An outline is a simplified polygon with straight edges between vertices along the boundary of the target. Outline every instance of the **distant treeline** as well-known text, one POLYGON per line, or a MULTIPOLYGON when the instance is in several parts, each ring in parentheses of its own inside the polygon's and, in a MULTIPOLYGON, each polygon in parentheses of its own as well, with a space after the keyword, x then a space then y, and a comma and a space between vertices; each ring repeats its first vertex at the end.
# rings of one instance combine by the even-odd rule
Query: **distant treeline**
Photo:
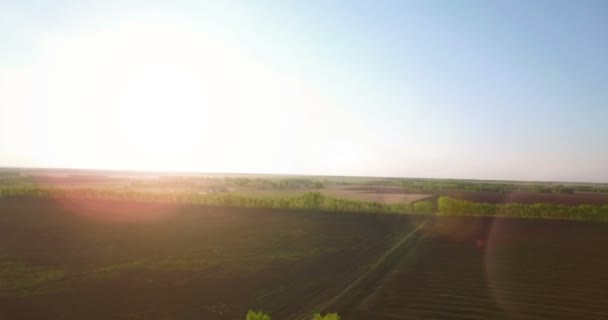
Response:
POLYGON ((220 188, 243 187, 259 189, 290 190, 319 189, 329 186, 384 186, 401 187, 405 192, 426 193, 440 193, 441 191, 452 190, 478 192, 506 192, 521 191, 547 193, 571 194, 577 192, 585 192, 608 193, 608 184, 568 184, 512 182, 512 183, 485 181, 446 179, 398 178, 377 178, 328 177, 221 177, 171 176, 160 176, 156 178, 139 179, 135 178, 124 178, 78 174, 61 177, 22 175, 16 175, 12 171, 0 176, 0 185, 37 184, 41 182, 50 183, 72 183, 96 181, 101 182, 113 181, 117 183, 123 182, 131 186, 152 186, 197 188, 203 186, 212 186, 220 188))
POLYGON ((600 206, 590 205, 568 206, 540 203, 530 205, 510 203, 511 204, 493 204, 472 202, 463 200, 458 200, 446 197, 440 197, 438 200, 438 210, 440 215, 449 216, 493 216, 550 219, 579 220, 600 221, 608 221, 608 205, 600 206))
POLYGON ((122 200, 145 201, 179 203, 195 204, 209 206, 296 209, 327 211, 351 212, 389 213, 430 214, 435 211, 433 202, 428 201, 420 201, 413 203, 391 204, 329 197, 318 192, 308 192, 295 196, 276 199, 268 198, 260 198, 232 193, 219 193, 203 194, 195 192, 151 192, 109 189, 81 189, 47 188, 28 186, 0 187, 0 196, 27 196, 51 198, 80 198, 96 200, 122 200))
POLYGON ((571 194, 575 192, 595 192, 608 193, 608 186, 598 185, 575 185, 547 184, 517 184, 497 183, 443 180, 403 180, 398 184, 407 191, 415 192, 451 190, 483 192, 504 192, 521 191, 545 193, 550 193, 571 194))
POLYGON ((210 177, 162 177, 158 180, 144 181, 133 180, 132 185, 148 185, 152 184, 176 187, 197 187, 202 184, 207 185, 212 185, 218 187, 246 187, 260 189, 278 189, 282 190, 293 189, 319 189, 324 187, 323 181, 319 180, 299 178, 268 179, 262 178, 234 177, 222 177, 218 178, 210 177))
POLYGON ((451 216, 494 216, 555 219, 608 221, 608 206, 581 205, 575 207, 540 203, 531 205, 519 204, 496 204, 480 203, 454 199, 447 197, 439 197, 436 207, 432 201, 420 201, 413 203, 390 204, 366 201, 336 198, 327 196, 318 192, 308 192, 295 196, 275 199, 269 198, 260 198, 232 193, 221 193, 203 194, 192 192, 151 192, 108 189, 82 189, 44 188, 28 186, 2 186, 0 190, 0 196, 28 196, 61 199, 75 198, 97 200, 119 200, 182 203, 209 206, 232 207, 267 208, 346 212, 422 214, 431 214, 436 212, 440 215, 451 216))
POLYGON ((310 188, 319 189, 324 187, 324 181, 319 180, 300 178, 269 179, 240 177, 228 177, 224 178, 226 185, 240 187, 254 187, 264 189, 291 189, 310 188))
POLYGON ((408 179, 397 178, 373 180, 364 180, 351 183, 341 181, 330 178, 319 180, 300 178, 271 179, 255 178, 225 177, 222 182, 230 186, 245 187, 253 187, 265 189, 287 189, 310 188, 322 188, 327 185, 357 185, 380 186, 398 186, 409 192, 437 192, 447 190, 472 191, 475 192, 504 192, 521 191, 545 193, 571 194, 575 192, 591 192, 608 193, 608 186, 604 185, 583 185, 541 184, 505 183, 483 182, 459 180, 408 179))
POLYGON ((437 179, 407 178, 388 178, 384 179, 375 179, 359 181, 356 183, 341 183, 344 184, 351 184, 371 186, 384 186, 401 187, 408 192, 438 192, 448 190, 452 190, 478 192, 504 192, 521 191, 545 193, 550 193, 571 194, 575 192, 589 192, 608 193, 608 185, 604 184, 570 184, 566 185, 562 184, 546 183, 528 183, 518 182, 508 183, 477 181, 457 180, 447 179, 443 180, 437 179))
POLYGON ((298 178, 287 178, 275 179, 259 178, 237 177, 193 177, 168 176, 153 180, 132 180, 131 185, 157 185, 177 187, 197 187, 202 184, 207 185, 212 185, 220 187, 251 187, 259 189, 316 189, 323 188, 324 184, 321 180, 298 178))

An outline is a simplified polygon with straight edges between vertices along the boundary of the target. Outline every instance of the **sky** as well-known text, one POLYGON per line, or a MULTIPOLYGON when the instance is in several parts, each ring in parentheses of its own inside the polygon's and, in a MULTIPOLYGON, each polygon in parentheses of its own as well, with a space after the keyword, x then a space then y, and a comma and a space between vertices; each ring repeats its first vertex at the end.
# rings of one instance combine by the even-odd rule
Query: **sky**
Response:
POLYGON ((608 182, 608 2, 604 1, 108 1, 0 1, 0 166, 180 171, 490 179, 608 182))

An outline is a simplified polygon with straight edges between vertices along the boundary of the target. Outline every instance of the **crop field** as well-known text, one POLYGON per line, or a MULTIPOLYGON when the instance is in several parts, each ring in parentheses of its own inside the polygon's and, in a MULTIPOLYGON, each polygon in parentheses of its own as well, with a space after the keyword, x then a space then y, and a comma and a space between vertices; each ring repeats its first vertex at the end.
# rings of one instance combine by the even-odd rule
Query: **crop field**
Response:
POLYGON ((587 205, 608 205, 608 193, 580 192, 569 194, 535 192, 527 191, 515 191, 499 192, 446 190, 423 192, 406 191, 403 187, 380 186, 352 186, 348 187, 336 186, 330 186, 322 189, 276 190, 236 189, 236 192, 250 196, 259 197, 279 198, 299 195, 308 192, 320 192, 331 197, 362 201, 376 202, 388 204, 405 203, 412 203, 424 200, 435 201, 438 196, 446 196, 455 199, 480 203, 501 204, 515 203, 524 204, 530 204, 541 203, 570 206, 587 205))
POLYGON ((156 178, 133 180, 112 180, 102 184, 79 177, 73 181, 47 182, 39 186, 20 178, 0 184, 0 319, 243 319, 248 309, 263 310, 276 319, 309 320, 313 312, 339 312, 343 319, 608 319, 608 223, 607 193, 557 192, 443 190, 407 189, 402 186, 355 185, 316 179, 204 178, 156 178))
POLYGON ((434 196, 431 194, 406 193, 402 188, 389 188, 391 187, 377 188, 343 187, 330 186, 320 189, 308 189, 286 190, 267 189, 263 190, 248 188, 237 188, 233 191, 236 193, 253 197, 281 199, 279 198, 291 197, 301 195, 307 192, 318 192, 328 196, 340 199, 346 199, 359 201, 376 202, 385 204, 412 203, 417 201, 426 200, 434 196))
POLYGON ((383 188, 368 188, 349 187, 345 188, 328 188, 321 191, 326 194, 337 198, 341 198, 364 201, 370 201, 390 204, 403 203, 412 203, 417 201, 429 199, 433 196, 428 194, 405 193, 402 188, 391 188, 387 187, 383 188))
POLYGON ((608 232, 608 226, 602 223, 563 221, 450 217, 440 217, 429 224, 425 235, 416 240, 414 252, 399 261, 385 277, 372 286, 356 303, 342 307, 339 311, 348 319, 580 319, 608 319, 608 313, 608 232))
POLYGON ((0 319, 241 319, 248 309, 263 309, 277 319, 290 319, 308 312, 340 292, 417 224, 409 216, 355 214, 280 210, 206 207, 188 205, 132 203, 128 201, 91 200, 84 203, 67 203, 42 198, 6 197, 0 199, 0 319))

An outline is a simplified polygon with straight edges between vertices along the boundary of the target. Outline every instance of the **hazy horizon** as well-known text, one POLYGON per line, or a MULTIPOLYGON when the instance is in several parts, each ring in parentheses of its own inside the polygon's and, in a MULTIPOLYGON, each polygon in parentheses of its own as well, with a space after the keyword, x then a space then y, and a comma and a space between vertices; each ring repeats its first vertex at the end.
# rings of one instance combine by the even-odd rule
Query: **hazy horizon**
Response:
POLYGON ((608 182, 608 41, 608 3, 604 1, 478 1, 284 2, 274 1, 210 2, 184 1, 147 3, 138 1, 92 3, 65 0, 0 3, 0 167, 24 167, 151 171, 437 178, 535 181, 608 182))
POLYGON ((175 175, 179 176, 183 175, 204 176, 241 176, 245 177, 250 176, 259 176, 263 177, 267 176, 286 177, 322 177, 367 178, 372 179, 376 178, 381 179, 411 179, 434 180, 480 181, 489 182, 504 182, 508 183, 512 182, 521 183, 559 183, 586 184, 595 184, 599 185, 608 184, 608 181, 556 180, 520 180, 498 179, 481 179, 462 177, 435 177, 413 176, 380 176, 358 175, 331 175, 296 173, 238 172, 189 171, 152 170, 120 169, 87 168, 83 167, 79 168, 57 167, 28 167, 6 166, 0 166, 0 171, 4 170, 9 171, 13 170, 34 171, 66 171, 70 172, 75 171, 79 173, 84 172, 98 173, 100 172, 117 173, 129 173, 143 175, 152 175, 156 174, 163 175, 175 175))

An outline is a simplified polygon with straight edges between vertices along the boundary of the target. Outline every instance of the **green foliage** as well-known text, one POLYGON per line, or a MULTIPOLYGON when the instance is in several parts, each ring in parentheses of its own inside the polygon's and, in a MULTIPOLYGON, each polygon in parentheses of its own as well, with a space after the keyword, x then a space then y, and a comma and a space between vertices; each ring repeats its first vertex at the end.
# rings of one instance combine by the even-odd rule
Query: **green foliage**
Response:
POLYGON ((452 199, 447 197, 440 197, 438 200, 438 209, 440 215, 449 216, 459 216, 463 215, 474 216, 498 216, 511 217, 534 218, 556 219, 577 220, 608 221, 608 206, 594 206, 590 205, 568 206, 538 203, 533 205, 517 204, 496 204, 478 203, 461 200, 452 199))
POLYGON ((416 213, 424 213, 429 214, 434 212, 434 207, 431 201, 418 201, 413 204, 413 212, 416 213))
MULTIPOLYGON (((426 214, 432 214, 437 211, 442 215, 501 216, 517 217, 561 219, 590 220, 599 220, 608 221, 608 206, 599 206, 583 205, 575 207, 546 204, 523 205, 519 204, 495 204, 479 203, 453 199, 446 197, 440 197, 437 202, 437 210, 433 202, 427 201, 420 201, 413 203, 388 204, 384 203, 328 197, 320 192, 307 192, 296 196, 275 199, 267 198, 259 198, 231 193, 223 193, 201 194, 194 192, 151 192, 110 189, 77 189, 43 188, 19 185, 20 186, 4 186, 0 188, 2 196, 29 196, 66 199, 73 198, 81 198, 101 200, 120 200, 161 202, 195 204, 209 206, 267 208, 346 212, 426 214)), ((571 192, 566 189, 560 192, 571 192)))
MULTIPOLYGON (((447 190, 453 190, 479 192, 504 192, 521 191, 545 193, 552 193, 571 194, 576 191, 583 192, 599 192, 608 193, 608 186, 604 185, 569 185, 569 186, 549 184, 500 183, 480 181, 448 180, 422 179, 403 179, 398 183, 405 191, 412 192, 435 192, 447 190)), ((382 181, 387 185, 395 185, 395 181, 382 181)), ((373 180, 367 183, 374 183, 373 180)))
POLYGON ((257 311, 249 310, 247 313, 245 320, 271 320, 271 317, 267 314, 261 311, 257 311))
POLYGON ((312 320, 339 320, 342 318, 336 313, 328 313, 324 315, 318 313, 313 316, 312 320))
POLYGON ((323 188, 323 182, 316 180, 300 178, 267 179, 257 178, 253 179, 245 177, 227 177, 223 179, 226 185, 238 187, 249 187, 259 189, 276 189, 281 190, 314 189, 323 188))
MULTIPOLYGON (((267 314, 261 311, 257 311, 249 310, 246 316, 246 320, 271 320, 271 317, 267 314)), ((312 318, 312 320, 339 320, 342 318, 336 313, 328 313, 324 315, 317 313, 312 318)))
POLYGON ((30 196, 65 199, 74 198, 79 198, 99 200, 122 200, 179 203, 195 204, 209 206, 268 208, 350 212, 383 213, 414 213, 427 214, 433 212, 433 203, 426 201, 420 201, 415 204, 389 204, 357 200, 333 198, 318 192, 308 192, 295 196, 275 199, 269 198, 260 198, 227 192, 206 194, 202 194, 195 192, 158 192, 132 191, 120 189, 79 189, 41 188, 30 186, 6 187, 0 188, 4 196, 30 196))

